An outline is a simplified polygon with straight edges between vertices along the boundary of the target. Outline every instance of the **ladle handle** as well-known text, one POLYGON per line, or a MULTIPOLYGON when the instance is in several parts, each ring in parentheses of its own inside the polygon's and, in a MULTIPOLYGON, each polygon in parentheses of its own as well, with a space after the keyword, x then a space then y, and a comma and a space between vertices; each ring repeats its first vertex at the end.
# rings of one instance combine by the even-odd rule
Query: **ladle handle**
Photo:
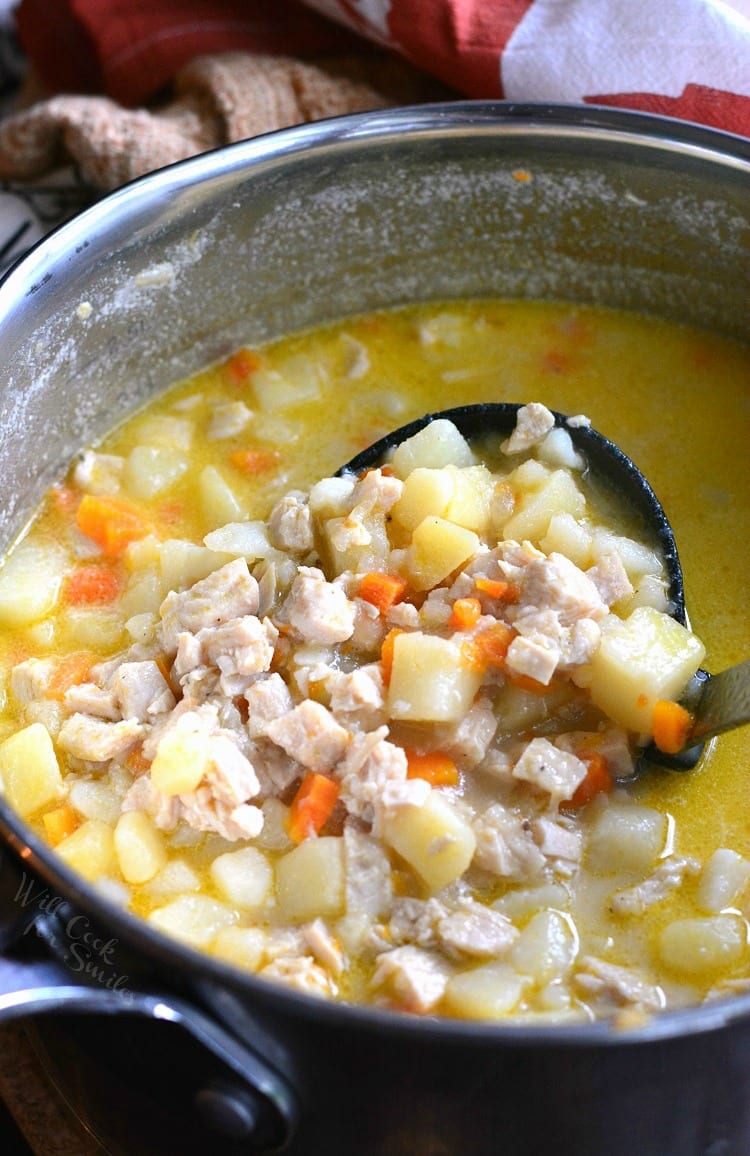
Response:
POLYGON ((702 741, 750 722, 750 658, 744 662, 709 677, 704 684, 702 692, 693 711, 695 720, 691 740, 702 741))

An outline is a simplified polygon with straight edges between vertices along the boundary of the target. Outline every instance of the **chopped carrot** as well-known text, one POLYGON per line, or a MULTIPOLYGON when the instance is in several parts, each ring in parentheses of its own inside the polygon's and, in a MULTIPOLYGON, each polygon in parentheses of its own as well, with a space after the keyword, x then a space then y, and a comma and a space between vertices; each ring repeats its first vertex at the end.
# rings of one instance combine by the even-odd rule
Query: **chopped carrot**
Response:
POLYGON ((241 473, 249 477, 256 477, 273 470, 280 460, 280 454, 276 451, 250 448, 236 450, 230 453, 229 458, 230 464, 241 473))
POLYGON ((506 671, 507 678, 511 685, 519 689, 527 691, 536 694, 543 695, 549 693, 556 688, 559 684, 553 680, 549 684, 545 684, 537 680, 532 677, 518 672, 506 671))
POLYGON ((529 171, 524 169, 514 169, 511 174, 514 180, 523 183, 527 183, 531 181, 531 175, 529 171))
POLYGON ((466 597, 457 599, 453 605, 449 625, 456 629, 468 629, 475 626, 481 616, 481 604, 477 598, 466 597))
POLYGON ((47 697, 59 701, 63 699, 66 690, 85 681, 96 658, 92 652, 83 650, 84 651, 75 651, 63 658, 52 673, 46 691, 47 697))
POLYGON ((488 666, 503 668, 507 652, 514 635, 512 629, 501 622, 496 622, 485 629, 481 630, 471 639, 466 641, 461 648, 464 659, 471 668, 481 671, 486 670, 488 666))
POLYGON ((567 810, 575 810, 584 806, 600 793, 608 793, 613 789, 614 781, 605 758, 598 751, 577 751, 577 757, 588 767, 588 773, 576 789, 570 799, 562 802, 561 807, 567 810))
POLYGON ((65 582, 64 599, 70 606, 102 605, 113 602, 119 595, 122 584, 121 577, 109 566, 93 564, 77 567, 65 582))
POLYGON ((429 752, 422 754, 413 751, 407 750, 407 779, 423 779, 433 786, 457 786, 459 779, 458 770, 454 761, 446 754, 439 752, 429 752))
POLYGON ((398 629, 392 629, 386 636, 382 644, 381 651, 381 662, 383 682, 385 686, 389 685, 391 676, 394 652, 395 638, 403 632, 398 629))
POLYGON ((43 821, 46 837, 51 846, 56 846, 76 830, 79 825, 79 820, 74 810, 68 804, 64 804, 43 815, 43 821))
POLYGON ((319 832, 330 816, 337 801, 340 789, 338 783, 324 775, 317 772, 309 772, 304 778, 291 804, 287 827, 290 838, 296 843, 300 843, 307 838, 319 832))
POLYGON ((69 486, 64 484, 60 484, 51 488, 49 495, 52 503, 60 513, 71 515, 79 500, 80 495, 76 490, 69 486))
POLYGON ((508 604, 517 602, 519 597, 519 592, 517 587, 512 583, 496 580, 485 579, 480 577, 475 579, 475 587, 481 592, 486 594, 490 597, 508 604))
POLYGON ((230 383, 236 386, 240 386, 246 383, 251 374, 260 368, 262 364, 261 358, 254 352, 248 348, 241 348, 224 363, 223 370, 230 383))
POLYGON ((385 614, 391 607, 402 599, 408 585, 404 579, 396 575, 374 571, 364 574, 360 582, 358 593, 359 597, 376 607, 381 614, 385 614))
POLYGON ((693 718, 689 711, 677 703, 669 700, 659 700, 655 703, 653 721, 653 741, 660 751, 669 754, 675 754, 683 748, 688 740, 693 724, 693 718))
POLYGON ((640 708, 644 708, 648 703, 648 695, 642 693, 637 696, 636 705, 640 708))
POLYGON ((146 536, 151 531, 151 526, 141 512, 129 502, 117 497, 86 494, 80 502, 76 515, 76 524, 83 534, 92 539, 106 555, 116 556, 122 553, 130 543, 146 536))

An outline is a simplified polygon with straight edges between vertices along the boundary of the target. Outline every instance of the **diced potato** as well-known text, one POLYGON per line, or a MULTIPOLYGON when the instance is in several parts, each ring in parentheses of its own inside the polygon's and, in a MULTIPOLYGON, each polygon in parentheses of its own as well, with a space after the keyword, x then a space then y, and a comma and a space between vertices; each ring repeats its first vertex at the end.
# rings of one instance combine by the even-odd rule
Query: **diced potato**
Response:
POLYGON ((272 412, 285 407, 316 399, 320 396, 322 381, 321 370, 318 364, 305 355, 299 355, 289 358, 278 366, 277 370, 259 369, 251 374, 250 378, 258 405, 264 412, 272 412))
POLYGON ((468 710, 481 684, 482 674, 467 665, 457 644, 452 641, 419 632, 400 633, 394 640, 393 661, 387 701, 387 710, 391 718, 423 722, 460 720, 468 710))
POLYGON ((121 814, 114 831, 114 840, 115 850, 122 875, 129 883, 138 884, 146 882, 154 877, 164 866, 167 860, 167 853, 162 833, 158 831, 149 815, 140 811, 129 811, 121 814))
POLYGON ((153 613, 144 613, 130 616, 125 623, 125 629, 133 642, 143 645, 148 645, 154 641, 157 623, 157 616, 153 613))
POLYGON ((640 606, 650 606, 661 612, 667 612, 669 604, 666 580, 654 574, 644 574, 636 583, 634 593, 628 604, 628 609, 632 611, 640 606))
POLYGON ((231 903, 249 910, 254 910, 260 907, 266 902, 273 888, 273 869, 266 855, 255 847, 246 847, 239 850, 221 855, 211 864, 210 873, 217 887, 225 899, 231 903))
POLYGON ((615 874, 623 871, 641 872, 651 868, 664 846, 666 835, 666 817, 651 808, 640 805, 623 805, 611 804, 596 818, 589 839, 587 864, 590 871, 600 875, 615 874))
POLYGON ((506 481, 515 491, 522 493, 539 491, 547 484, 551 476, 552 472, 547 466, 533 458, 529 458, 518 466, 507 476, 506 481))
POLYGON ((450 1013, 469 1019, 493 1020, 502 1018, 517 1006, 523 991, 523 980, 508 964, 494 962, 469 971, 462 972, 449 980, 445 995, 445 1006, 450 1013))
POLYGON ((240 968, 255 972, 260 966, 264 955, 267 938, 267 933, 263 929, 231 926, 220 929, 211 947, 211 953, 226 962, 240 968))
POLYGON ((352 534, 350 520, 346 517, 335 517, 328 520, 323 527, 323 533, 328 561, 332 572, 339 573, 346 571, 361 573, 384 568, 391 549, 386 528, 385 515, 382 510, 375 509, 363 518, 361 528, 364 532, 364 541, 359 541, 360 527, 352 534))
POLYGON ((712 913, 718 913, 734 904, 750 879, 750 863, 733 850, 723 848, 715 851, 708 860, 703 869, 697 891, 696 900, 698 905, 702 910, 712 913))
POLYGON ((88 819, 70 835, 57 845, 56 851, 70 867, 90 881, 112 874, 117 867, 112 826, 97 819, 88 819))
POLYGON ((352 476, 345 477, 335 477, 323 479, 313 485, 309 494, 309 504, 311 512, 315 517, 324 518, 344 515, 351 506, 350 500, 357 480, 352 476))
POLYGON ((183 715, 171 730, 163 736, 151 766, 151 779, 154 787, 170 797, 195 790, 209 767, 209 753, 205 732, 194 727, 188 715, 183 715))
POLYGON ((334 836, 326 836, 306 840, 276 862, 277 899, 279 910, 284 918, 297 922, 303 922, 317 917, 336 916, 343 914, 345 902, 345 864, 343 838, 334 836))
POLYGON ((413 586, 418 590, 429 590, 441 582, 456 569, 464 564, 478 551, 480 544, 478 537, 474 532, 439 517, 428 516, 424 519, 413 532, 411 545, 408 552, 408 566, 413 586))
POLYGON ((148 922, 159 930, 191 946, 198 948, 206 948, 222 929, 236 923, 238 914, 225 905, 203 895, 189 895, 179 896, 165 906, 152 911, 148 917, 148 922))
POLYGON ((405 480, 402 494, 392 511, 394 519, 407 530, 413 531, 428 516, 444 517, 454 490, 454 476, 446 469, 430 469, 421 467, 412 471, 405 480))
POLYGON ((503 539, 522 541, 526 539, 536 543, 548 533, 551 520, 555 515, 567 513, 577 520, 585 514, 586 502, 584 496, 569 473, 563 470, 556 470, 550 476, 541 489, 523 494, 518 501, 515 513, 506 524, 503 531, 503 539))
POLYGON ((54 542, 36 537, 33 541, 27 540, 21 542, 11 553, 0 570, 0 626, 13 628, 37 622, 51 612, 55 606, 68 561, 65 551, 54 542))
POLYGON ((0 742, 0 776, 6 797, 11 806, 25 818, 60 798, 63 793, 63 783, 54 749, 49 733, 41 723, 35 722, 0 742))
POLYGON ((390 462, 396 476, 403 480, 416 468, 441 468, 449 464, 460 467, 469 466, 475 464, 475 458, 470 446, 453 422, 445 419, 437 419, 403 442, 395 450, 390 462))
POLYGON ((122 617, 126 620, 136 615, 147 613, 156 613, 160 608, 164 595, 160 573, 156 565, 152 565, 140 571, 136 571, 131 574, 120 602, 120 610, 122 617))
POLYGON ((267 559, 275 551, 269 539, 266 525, 261 521, 245 521, 228 523, 206 535, 203 544, 213 552, 220 552, 233 557, 245 557, 251 560, 267 559))
POLYGON ((149 534, 128 544, 123 555, 123 561, 131 573, 139 571, 152 565, 159 566, 162 545, 155 535, 149 534))
POLYGON ((145 888, 146 892, 152 897, 157 898, 200 890, 201 880, 199 876, 187 862, 181 859, 169 859, 162 868, 148 883, 145 888))
POLYGON ((522 888, 514 887, 491 905, 515 922, 521 920, 534 913, 554 907, 559 910, 566 910, 570 904, 570 894, 562 883, 548 883, 533 887, 522 888))
POLYGON ((465 528, 481 534, 486 533, 489 524, 491 504, 496 483, 496 479, 485 466, 478 465, 459 469, 452 466, 446 467, 446 471, 452 476, 454 483, 453 493, 444 515, 447 520, 465 528))
POLYGON ((558 911, 538 911, 524 928, 511 949, 509 959, 520 974, 529 977, 538 984, 544 984, 565 974, 571 967, 577 952, 577 936, 570 920, 558 911))
POLYGON ((151 498, 165 491, 183 476, 188 471, 189 461, 185 454, 176 449, 156 446, 139 445, 132 450, 125 463, 123 481, 126 489, 134 497, 142 499, 151 498))
POLYGON ((585 466, 584 458, 576 451, 568 431, 560 427, 555 427, 549 431, 539 447, 538 452, 540 459, 555 467, 582 470, 585 466))
POLYGON ((663 575, 663 564, 659 554, 655 551, 629 537, 618 535, 603 527, 597 527, 593 534, 592 543, 592 554, 595 562, 613 552, 620 555, 624 567, 631 581, 636 580, 645 573, 659 576, 663 575))
POLYGON ((625 621, 610 616, 599 647, 590 664, 590 691, 593 702, 620 725, 643 736, 652 732, 654 705, 658 699, 678 700, 705 656, 705 647, 695 635, 669 616, 649 607, 637 607, 625 621))
POLYGON ((176 417, 172 415, 151 415, 139 423, 137 430, 137 440, 141 443, 167 448, 175 448, 182 451, 189 451, 192 444, 194 429, 194 422, 188 418, 176 417))
POLYGON ((292 848, 293 844, 288 834, 287 826, 289 815, 289 807, 279 799, 270 795, 261 805, 264 819, 263 828, 254 841, 257 846, 268 851, 286 851, 292 848))
POLYGON ((437 790, 431 790, 422 806, 401 806, 388 811, 384 817, 382 834, 385 842, 396 850, 417 873, 432 892, 438 892, 463 874, 471 862, 476 848, 476 838, 471 827, 451 804, 437 790))
POLYGON ((564 555, 580 568, 585 569, 593 563, 592 546, 592 535, 586 525, 572 517, 570 513, 562 513, 552 516, 546 534, 540 541, 539 546, 547 554, 557 552, 564 555))
POLYGON ((105 611, 101 607, 92 609, 78 609, 68 608, 61 620, 66 636, 66 643, 70 649, 92 650, 96 652, 101 652, 115 649, 121 641, 124 629, 124 619, 120 611, 105 611))
POLYGON ((112 825, 117 822, 121 809, 121 800, 105 779, 87 780, 82 779, 74 782, 71 787, 68 798, 71 805, 78 813, 86 818, 95 818, 112 825))
POLYGON ((236 494, 214 466, 205 466, 198 478, 198 484, 201 507, 204 517, 211 526, 216 527, 221 526, 228 522, 240 521, 244 512, 236 494))
POLYGON ((545 720, 557 707, 567 694, 566 688, 556 691, 550 690, 549 694, 539 694, 507 683, 499 688, 495 696, 495 711, 499 721, 499 729, 501 733, 517 733, 526 731, 535 725, 545 720))
POLYGON ((665 927, 659 936, 658 949, 662 962, 673 971, 683 976, 697 976, 708 975, 713 972, 724 972, 740 964, 747 956, 747 935, 745 921, 736 915, 725 914, 702 918, 691 918, 678 920, 665 927))
POLYGON ((180 539, 168 539, 160 546, 159 559, 163 592, 186 589, 232 560, 233 555, 221 552, 180 539))

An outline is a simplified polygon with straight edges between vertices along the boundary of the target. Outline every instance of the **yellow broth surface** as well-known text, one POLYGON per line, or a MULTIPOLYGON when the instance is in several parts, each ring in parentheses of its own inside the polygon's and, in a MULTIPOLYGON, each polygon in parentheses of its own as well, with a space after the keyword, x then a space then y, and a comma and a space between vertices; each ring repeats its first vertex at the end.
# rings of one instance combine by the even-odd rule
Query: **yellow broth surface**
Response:
MULTIPOLYGON (((158 539, 188 539, 196 543, 223 522, 266 518, 275 501, 292 489, 309 487, 385 432, 427 412, 478 401, 542 402, 552 410, 589 416, 594 427, 620 445, 648 477, 671 521, 680 551, 691 627, 707 647, 706 668, 717 671, 750 655, 746 592, 750 517, 750 471, 746 468, 750 422, 750 361, 746 348, 713 335, 638 316, 567 304, 480 301, 422 305, 350 319, 316 331, 289 336, 254 352, 252 358, 211 367, 169 390, 112 432, 96 451, 126 459, 138 445, 163 443, 165 418, 193 422, 189 470, 156 496, 137 500, 158 539), (243 401, 253 415, 243 429, 228 438, 208 436, 217 406, 243 401), (197 478, 212 466, 231 493, 221 492, 218 514, 198 491, 197 478), (274 396, 274 373, 295 386, 283 405, 274 396)), ((629 968, 662 987, 670 1004, 693 1002, 712 992, 737 989, 750 974, 748 947, 703 969, 678 971, 661 959, 656 943, 666 924, 707 914, 695 905, 700 876, 691 877, 637 917, 612 912, 611 893, 634 882, 632 874, 584 872, 573 883, 573 898, 563 916, 573 920, 581 951, 629 968)), ((667 816, 668 850, 704 862, 719 848, 728 848, 750 861, 750 824, 746 802, 750 728, 715 740, 697 769, 685 775, 656 771, 620 791, 667 816)), ((6 684, 0 738, 12 736, 24 719, 9 687, 11 669, 26 658, 86 651, 106 659, 130 645, 118 607, 72 608, 62 599, 36 622, 3 628, 0 649, 6 684)), ((51 495, 29 529, 26 540, 66 540, 75 504, 69 480, 51 495)), ((215 835, 196 840, 173 838, 169 850, 196 871, 206 894, 217 895, 209 863, 229 845, 215 835)), ((560 1000, 538 980, 536 999, 501 1014, 553 1018, 591 1014, 585 999, 560 1000)), ((522 928, 537 910, 521 884, 498 883, 485 893, 522 928)), ((345 999, 372 1000, 370 964, 353 962, 337 980, 337 991, 345 999)), ((163 903, 146 884, 134 884, 114 895, 144 917, 163 903)), ((744 918, 750 911, 748 888, 740 888, 728 908, 744 918)), ((582 813, 582 823, 596 820, 598 801, 582 813)), ((38 811, 29 820, 44 835, 43 815, 38 811)), ((457 1006, 447 1014, 474 1014, 457 1006)), ((121 885, 116 867, 108 874, 121 885)))

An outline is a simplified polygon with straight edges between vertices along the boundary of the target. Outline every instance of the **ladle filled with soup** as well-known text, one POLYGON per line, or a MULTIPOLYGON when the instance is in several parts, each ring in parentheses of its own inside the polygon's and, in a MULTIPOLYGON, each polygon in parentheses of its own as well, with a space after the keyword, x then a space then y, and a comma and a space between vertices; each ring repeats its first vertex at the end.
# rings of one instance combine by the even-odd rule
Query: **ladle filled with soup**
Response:
POLYGON ((0 651, 4 680, 0 765, 6 796, 71 867, 156 928, 239 967, 314 995, 422 1014, 548 1022, 647 1014, 742 989, 749 983, 750 837, 743 815, 748 730, 716 740, 690 775, 659 772, 627 784, 642 742, 675 726, 675 703, 699 663, 716 671, 747 657, 748 634, 739 544, 750 537, 750 481, 742 467, 749 424, 747 351, 725 339, 642 317, 562 304, 480 301, 415 306, 351 319, 235 355, 171 389, 75 459, 0 571, 0 651), (545 425, 545 406, 591 422, 635 459, 665 505, 681 551, 691 630, 670 618, 663 561, 626 510, 595 488, 565 433, 545 425), (456 430, 428 428, 398 450, 390 463, 359 478, 330 476, 359 449, 415 416, 467 402, 533 401, 507 445, 468 444, 456 430))

